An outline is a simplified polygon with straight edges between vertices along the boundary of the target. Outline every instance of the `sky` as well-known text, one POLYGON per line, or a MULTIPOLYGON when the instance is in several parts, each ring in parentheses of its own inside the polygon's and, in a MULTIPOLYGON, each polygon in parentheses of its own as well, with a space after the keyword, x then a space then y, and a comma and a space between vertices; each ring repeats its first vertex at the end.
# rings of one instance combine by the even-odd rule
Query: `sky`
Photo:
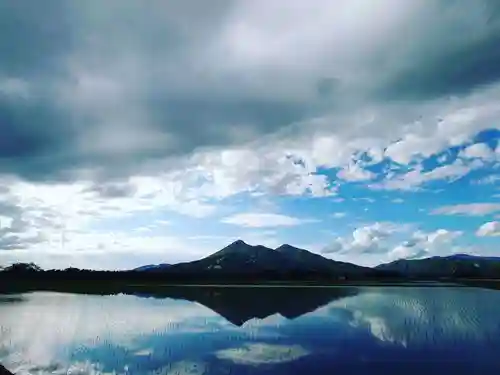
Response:
POLYGON ((44 268, 81 267, 99 269, 126 269, 150 263, 175 263, 199 259, 238 239, 275 248, 284 242, 321 254, 328 258, 370 266, 402 258, 416 258, 463 253, 500 256, 500 3, 493 0, 462 1, 448 0, 336 0, 212 0, 182 0, 137 2, 133 0, 44 1, 10 0, 0 2, 0 265, 32 261, 44 268))

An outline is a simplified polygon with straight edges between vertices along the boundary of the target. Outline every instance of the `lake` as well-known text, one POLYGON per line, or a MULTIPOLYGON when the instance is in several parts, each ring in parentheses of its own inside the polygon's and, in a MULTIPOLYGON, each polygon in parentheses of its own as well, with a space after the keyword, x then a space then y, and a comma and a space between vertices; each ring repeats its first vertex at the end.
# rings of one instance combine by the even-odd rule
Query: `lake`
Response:
POLYGON ((422 287, 259 288, 223 288, 171 287, 137 293, 133 295, 77 294, 50 292, 35 292, 0 295, 0 363, 16 374, 164 374, 168 375, 205 374, 349 374, 500 374, 500 291, 466 287, 422 287))

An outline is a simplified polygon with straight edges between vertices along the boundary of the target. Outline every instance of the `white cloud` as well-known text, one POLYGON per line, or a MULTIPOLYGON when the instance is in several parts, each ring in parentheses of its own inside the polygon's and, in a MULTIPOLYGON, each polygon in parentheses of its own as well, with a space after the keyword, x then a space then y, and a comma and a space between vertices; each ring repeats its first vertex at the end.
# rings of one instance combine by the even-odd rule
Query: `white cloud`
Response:
POLYGON ((434 138, 427 138, 410 133, 410 134, 405 135, 403 139, 389 145, 385 151, 384 155, 397 163, 402 164, 408 164, 415 159, 415 156, 428 157, 445 147, 446 141, 438 137, 434 138))
POLYGON ((334 195, 341 181, 353 181, 364 182, 382 176, 382 181, 369 186, 373 188, 395 190, 415 190, 430 182, 437 181, 453 182, 467 175, 470 171, 484 167, 487 160, 481 158, 469 159, 458 158, 450 164, 439 166, 431 170, 424 169, 419 163, 422 156, 430 156, 453 145, 461 145, 467 142, 471 136, 491 125, 490 119, 496 118, 500 113, 500 107, 497 99, 500 95, 500 86, 478 92, 462 99, 450 101, 438 101, 422 105, 419 112, 426 114, 421 118, 414 113, 414 108, 385 106, 365 108, 357 114, 333 112, 320 117, 293 124, 283 131, 237 148, 199 152, 190 159, 193 167, 188 177, 194 181, 201 181, 201 186, 193 190, 200 196, 222 199, 239 193, 301 195, 305 194, 316 196, 334 195), (391 161, 411 165, 410 171, 402 173, 396 166, 391 166, 392 171, 385 176, 368 171, 365 167, 368 163, 357 160, 360 153, 366 152, 374 158, 374 162, 380 161, 386 147, 385 155, 391 161), (438 145, 427 151, 412 146, 414 151, 402 156, 394 152, 392 145, 396 142, 404 153, 412 148, 397 138, 403 136, 411 139, 423 137, 421 142, 411 143, 425 147, 432 145, 435 138, 439 139, 438 145), (338 183, 330 184, 326 176, 315 174, 320 167, 337 169, 338 183))
POLYGON ((404 174, 391 176, 381 183, 369 185, 372 188, 378 190, 378 189, 391 190, 406 190, 408 191, 420 189, 422 185, 434 181, 442 181, 453 182, 465 176, 472 170, 478 166, 476 165, 467 165, 462 162, 457 160, 452 164, 441 166, 429 171, 424 172, 422 167, 420 165, 411 171, 404 174))
POLYGON ((337 173, 337 177, 343 180, 348 181, 355 181, 353 182, 361 181, 365 181, 373 179, 376 175, 372 172, 364 169, 355 163, 352 163, 342 169, 337 173))
POLYGON ((492 214, 500 211, 500 204, 496 203, 471 203, 467 204, 463 204, 444 206, 435 209, 431 211, 431 214, 436 215, 455 215, 478 216, 482 216, 492 214))
POLYGON ((444 229, 439 229, 433 232, 424 232, 418 229, 410 235, 407 240, 401 241, 400 237, 414 227, 411 225, 403 225, 392 223, 376 223, 371 225, 355 229, 351 236, 341 237, 337 238, 329 245, 322 250, 323 253, 330 253, 346 257, 356 258, 360 256, 376 256, 373 260, 379 263, 384 260, 390 261, 401 258, 418 258, 444 254, 453 252, 457 249, 453 245, 455 240, 462 236, 463 232, 459 231, 451 231, 444 229))
POLYGON ((453 252, 453 248, 450 248, 454 240, 462 236, 463 232, 459 231, 451 231, 444 229, 439 229, 434 232, 429 232, 427 233, 420 231, 415 232, 412 236, 410 240, 401 243, 394 247, 388 254, 388 258, 391 260, 405 258, 417 258, 428 257, 436 255, 441 255, 453 252))
POLYGON ((334 194, 334 190, 330 187, 326 176, 315 174, 316 169, 300 163, 288 153, 286 149, 274 148, 266 144, 266 147, 260 146, 227 150, 202 153, 194 156, 192 160, 196 165, 195 169, 197 178, 203 182, 197 189, 197 194, 208 197, 223 198, 243 192, 263 192, 268 194, 287 195, 297 195, 310 194, 314 196, 324 196, 334 194))
POLYGON ((300 219, 295 217, 271 213, 256 213, 249 212, 245 213, 239 213, 222 219, 221 222, 244 227, 257 228, 287 226, 296 226, 312 221, 307 219, 300 219))
POLYGON ((89 268, 127 268, 140 265, 147 261, 160 261, 175 262, 197 259, 204 252, 212 250, 205 247, 194 246, 190 243, 168 234, 162 229, 161 237, 151 231, 158 225, 165 227, 169 222, 164 220, 138 225, 134 231, 135 220, 143 215, 141 223, 148 214, 164 215, 172 210, 196 217, 205 216, 213 211, 213 206, 191 199, 187 190, 180 192, 175 189, 175 181, 159 179, 131 179, 130 183, 136 188, 121 191, 110 189, 96 192, 91 184, 85 182, 69 184, 60 183, 47 184, 10 181, 9 188, 0 197, 0 207, 3 213, 0 219, 0 249, 0 261, 7 263, 19 261, 35 261, 45 268, 75 266, 89 268), (128 219, 130 228, 122 226, 128 219), (113 196, 103 195, 111 192, 119 195, 113 196), (106 230, 100 229, 104 223, 106 230))
MULTIPOLYGON (((488 94, 484 91, 472 95, 462 102, 462 106, 458 105, 460 101, 444 103, 445 107, 441 109, 441 113, 426 119, 422 118, 414 122, 412 127, 402 127, 405 132, 402 139, 388 146, 384 155, 401 164, 410 164, 411 161, 437 154, 448 147, 461 145, 477 132, 487 126, 485 122, 498 116, 500 108, 496 102, 485 102, 481 95, 488 94), (441 121, 435 121, 438 117, 441 121)), ((478 152, 477 148, 471 150, 473 154, 478 152)))
POLYGON ((69 266, 94 269, 131 269, 145 264, 156 263, 175 263, 196 260, 216 250, 206 244, 199 242, 194 243, 179 237, 168 235, 157 235, 140 231, 136 232, 114 231, 99 232, 88 230, 90 231, 67 231, 62 234, 53 231, 49 232, 45 236, 24 249, 4 251, 0 252, 0 263, 7 264, 18 262, 34 262, 44 268, 65 268, 69 266))
POLYGON ((482 185, 496 184, 496 183, 500 181, 500 176, 496 175, 491 175, 480 179, 473 182, 473 184, 482 185))
POLYGON ((498 221, 491 221, 493 222, 488 222, 480 226, 476 233, 476 235, 481 237, 494 236, 500 236, 500 222, 498 221))
POLYGON ((345 212, 335 212, 337 213, 333 213, 331 216, 335 218, 343 218, 347 216, 347 213, 345 212))
POLYGON ((160 226, 166 226, 171 224, 171 222, 167 220, 156 220, 155 223, 160 226))
POLYGON ((356 228, 350 236, 337 238, 322 250, 323 253, 335 253, 347 255, 365 254, 386 252, 387 241, 394 233, 407 231, 410 227, 409 225, 404 225, 388 222, 376 222, 376 223, 356 228))
POLYGON ((471 145, 464 149, 459 155, 466 158, 477 158, 487 160, 493 160, 495 157, 495 153, 489 146, 484 143, 478 143, 471 145))

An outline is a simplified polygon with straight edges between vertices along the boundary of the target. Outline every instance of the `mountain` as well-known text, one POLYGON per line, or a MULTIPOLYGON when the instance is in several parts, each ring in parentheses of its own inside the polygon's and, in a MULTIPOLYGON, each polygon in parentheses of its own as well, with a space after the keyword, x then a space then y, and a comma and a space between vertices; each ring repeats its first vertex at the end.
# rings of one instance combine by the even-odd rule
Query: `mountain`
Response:
POLYGON ((0 375, 14 375, 10 372, 4 367, 0 364, 0 375))
POLYGON ((169 271, 176 272, 181 271, 200 274, 211 273, 241 273, 239 274, 272 271, 289 270, 297 267, 297 263, 283 254, 270 248, 261 245, 253 246, 248 244, 241 240, 238 240, 219 251, 202 259, 190 262, 177 264, 170 267, 169 271))
POLYGON ((486 257, 464 254, 455 254, 450 256, 440 257, 436 257, 414 260, 401 259, 393 262, 376 266, 375 269, 380 270, 397 272, 406 276, 417 277, 455 277, 500 278, 500 258, 492 257, 486 257))
POLYGON ((477 255, 465 254, 454 254, 447 257, 445 258, 451 259, 455 259, 474 260, 481 260, 496 261, 500 261, 500 257, 486 257, 477 255))
POLYGON ((146 271, 151 272, 162 271, 166 269, 171 266, 171 264, 163 263, 161 264, 151 265, 147 265, 135 268, 131 271, 146 271))
POLYGON ((219 251, 202 259, 191 262, 183 263, 171 266, 167 271, 174 273, 187 273, 199 275, 223 275, 230 274, 237 275, 264 274, 277 277, 287 275, 291 278, 296 277, 315 277, 313 275, 329 277, 345 277, 367 275, 379 272, 369 268, 331 260, 303 249, 297 248, 286 244, 274 249, 259 245, 255 246, 250 245, 241 240, 238 240, 219 251))

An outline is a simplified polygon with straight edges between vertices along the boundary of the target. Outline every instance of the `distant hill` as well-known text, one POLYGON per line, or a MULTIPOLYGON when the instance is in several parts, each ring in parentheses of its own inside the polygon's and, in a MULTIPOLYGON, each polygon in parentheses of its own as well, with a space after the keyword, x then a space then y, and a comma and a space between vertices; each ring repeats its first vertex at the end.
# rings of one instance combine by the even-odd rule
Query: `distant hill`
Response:
POLYGON ((400 273, 406 276, 417 277, 438 277, 491 278, 500 278, 500 258, 494 257, 486 257, 464 254, 454 254, 454 255, 442 257, 436 257, 414 260, 401 259, 393 262, 376 266, 375 269, 400 273))
POLYGON ((142 271, 155 272, 162 271, 170 267, 171 265, 172 264, 163 263, 162 264, 150 265, 141 266, 134 269, 131 271, 142 271))
POLYGON ((473 260, 481 260, 496 261, 500 261, 500 257, 486 257, 477 255, 465 254, 455 254, 445 257, 448 259, 454 259, 473 260))

